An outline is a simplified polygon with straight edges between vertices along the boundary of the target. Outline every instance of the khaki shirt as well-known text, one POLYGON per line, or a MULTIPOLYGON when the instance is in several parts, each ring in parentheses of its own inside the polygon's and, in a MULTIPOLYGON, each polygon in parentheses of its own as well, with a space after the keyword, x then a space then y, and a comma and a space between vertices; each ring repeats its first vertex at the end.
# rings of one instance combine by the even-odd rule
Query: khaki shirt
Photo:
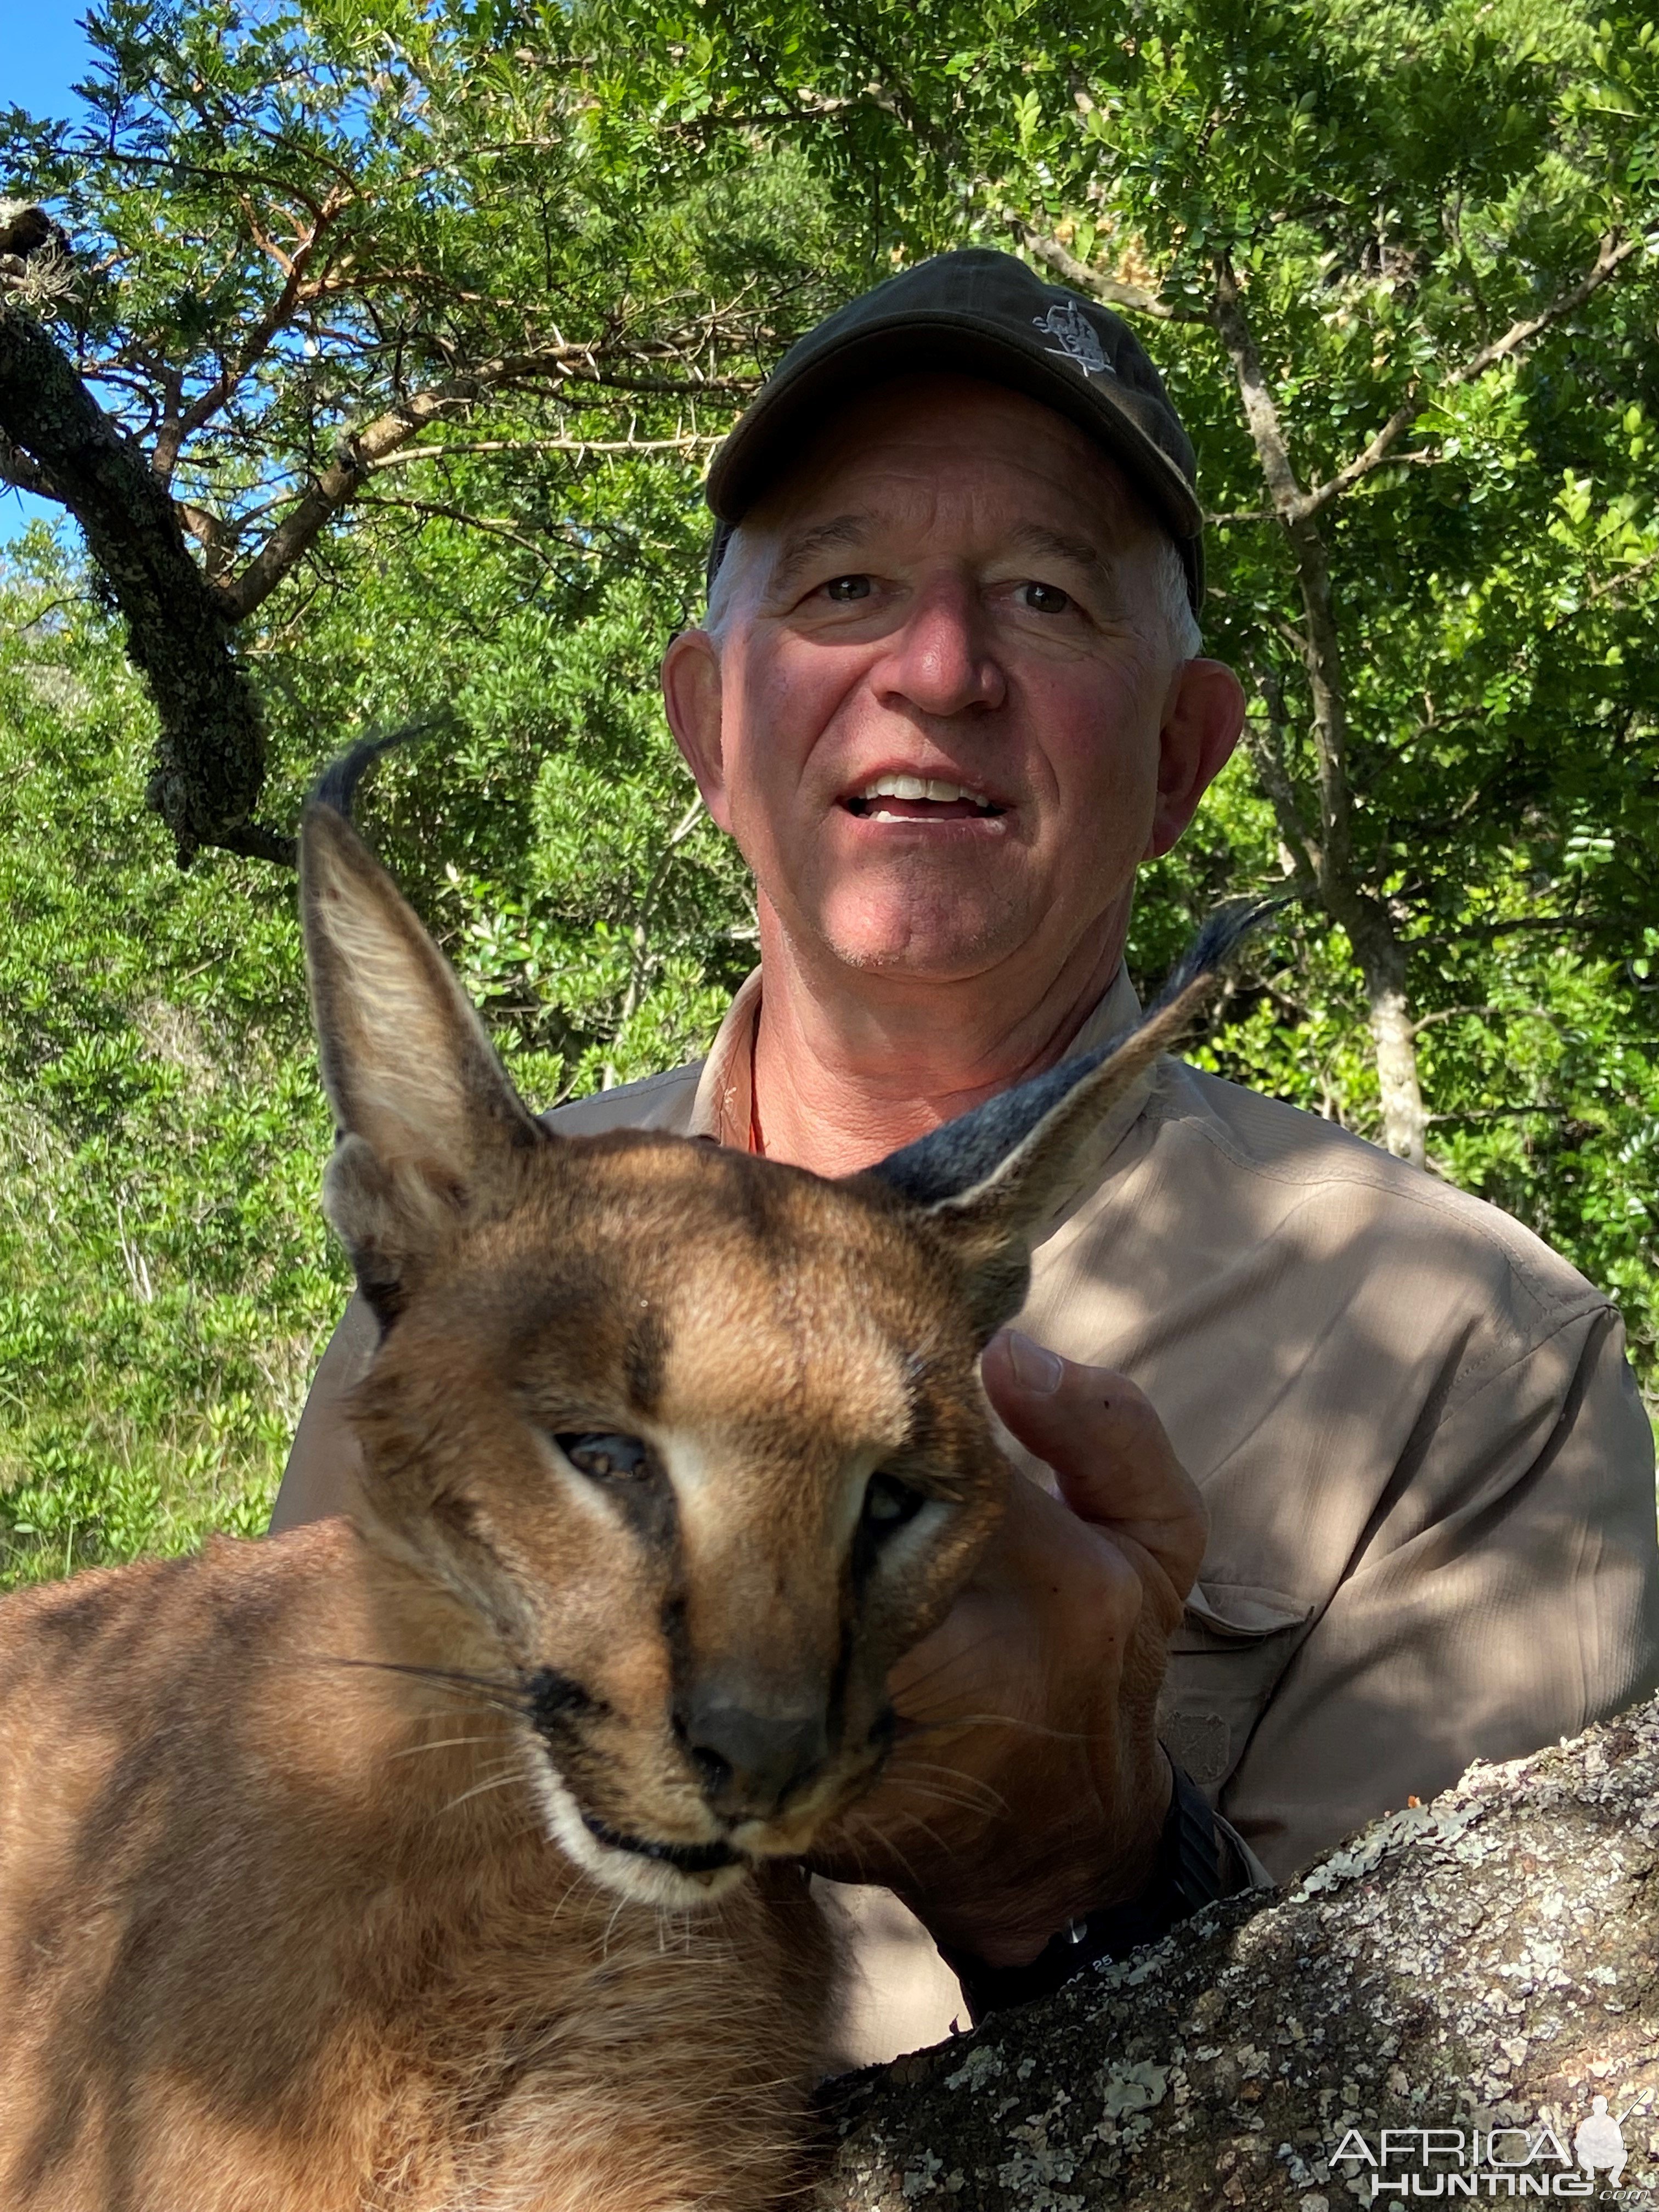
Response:
MULTIPOLYGON (((1145 1390, 1204 1495, 1212 1521, 1206 1558, 1170 1655, 1160 1728, 1167 1747, 1280 1879, 1374 1815, 1443 1789, 1474 1759, 1517 1757, 1621 1709, 1659 1679, 1659 1588, 1651 1432, 1623 1352, 1623 1326, 1611 1301, 1510 1217, 1317 1118, 1166 1058, 1103 1122, 1078 1185, 1043 1231, 1021 1328, 1066 1358, 1124 1371, 1145 1390)), ((705 1061, 567 1105, 548 1118, 563 1133, 639 1125, 747 1146, 758 973, 739 991, 705 1061)), ((872 1987, 846 2055, 870 2059, 944 2033, 960 2001, 925 1937, 893 1900, 852 1895, 872 1987)), ((1121 973, 1074 1043, 1079 1052, 1134 1020, 1135 994, 1121 973)))

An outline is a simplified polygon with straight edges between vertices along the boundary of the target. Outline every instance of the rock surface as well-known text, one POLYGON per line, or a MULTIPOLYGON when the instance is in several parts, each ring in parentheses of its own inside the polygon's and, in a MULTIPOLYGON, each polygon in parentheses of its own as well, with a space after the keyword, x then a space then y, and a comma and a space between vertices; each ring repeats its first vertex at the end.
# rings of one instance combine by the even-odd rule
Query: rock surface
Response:
MULTIPOLYGON (((1560 1747, 1503 1766, 1478 1765, 1433 1804, 1391 1814, 1317 1864, 1287 1891, 1218 1904, 1133 1960, 1094 1970, 1048 2000, 837 2088, 830 2121, 835 2148, 817 2200, 823 2212, 1089 2212, 1103 2206, 1331 2212, 1370 2201, 1379 2173, 1415 2195, 1442 2195, 1441 2174, 1455 2171, 1480 2201, 1590 2187, 1574 2165, 1574 2136, 1602 2094, 1629 2155, 1619 2191, 1626 2203, 1659 2204, 1659 1699, 1560 1747), (1419 2136, 1380 2141, 1382 2129, 1461 2130, 1428 2155, 1419 2136), (1353 2130, 1376 2163, 1352 2154, 1353 2130)), ((1406 2193, 1385 2187, 1376 2199, 1388 2212, 1406 2193)), ((1605 2204, 1613 2177, 1598 2169, 1594 2185, 1605 2204)))

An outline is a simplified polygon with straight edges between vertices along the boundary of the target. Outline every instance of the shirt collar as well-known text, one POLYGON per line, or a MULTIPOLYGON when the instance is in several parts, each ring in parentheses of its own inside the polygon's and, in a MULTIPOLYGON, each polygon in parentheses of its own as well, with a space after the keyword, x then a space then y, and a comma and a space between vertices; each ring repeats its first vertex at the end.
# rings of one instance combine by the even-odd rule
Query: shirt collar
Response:
MULTIPOLYGON (((714 1040, 697 1084, 688 1134, 749 1151, 753 1103, 753 1054, 762 994, 762 970, 757 967, 738 990, 714 1040)), ((1139 1000, 1122 965, 1072 1042, 1067 1057, 1082 1054, 1131 1028, 1140 1014, 1139 1000)), ((1106 1118, 1088 1149, 1091 1171, 1095 1174, 1139 1115, 1151 1088, 1152 1076, 1148 1070, 1106 1118)))
POLYGON ((761 999, 762 971, 757 966, 744 981, 732 1000, 704 1062, 695 1097, 687 1134, 725 1144, 734 1149, 748 1151, 753 1100, 753 1054, 761 999))

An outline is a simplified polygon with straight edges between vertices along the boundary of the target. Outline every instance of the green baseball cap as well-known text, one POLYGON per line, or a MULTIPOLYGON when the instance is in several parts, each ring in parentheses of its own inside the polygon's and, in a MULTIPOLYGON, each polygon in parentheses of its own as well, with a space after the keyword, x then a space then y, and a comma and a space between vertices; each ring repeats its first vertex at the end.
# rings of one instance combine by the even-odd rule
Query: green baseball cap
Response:
POLYGON ((1169 532, 1181 555, 1194 611, 1201 611, 1204 592, 1201 508, 1195 488, 1195 456, 1155 367, 1127 323, 1099 303, 1041 279, 1012 254, 975 247, 935 257, 885 282, 827 318, 789 349, 714 455, 706 488, 707 502, 720 522, 708 560, 711 583, 734 527, 839 404, 883 378, 917 371, 947 371, 983 378, 1030 395, 1069 417, 1120 463, 1169 532))

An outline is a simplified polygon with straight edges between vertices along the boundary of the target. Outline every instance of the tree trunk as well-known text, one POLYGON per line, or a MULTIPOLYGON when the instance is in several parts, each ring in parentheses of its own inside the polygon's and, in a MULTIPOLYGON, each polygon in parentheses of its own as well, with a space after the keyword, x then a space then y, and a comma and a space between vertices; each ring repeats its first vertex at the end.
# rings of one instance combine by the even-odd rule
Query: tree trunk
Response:
POLYGON ((1320 1863, 1273 1902, 1246 1896, 1212 1908, 1133 1960, 1089 1973, 1045 2002, 829 2092, 834 2148, 817 2200, 821 2212, 1089 2212, 1103 2206, 1191 2212, 1321 2212, 1380 2197, 1385 2212, 1410 2196, 1588 2195, 1573 2139, 1601 2094, 1630 2158, 1620 2185, 1650 2205, 1659 2134, 1659 1700, 1566 1744, 1503 1767, 1477 1766, 1433 1805, 1395 1813, 1320 1863))
POLYGON ((1333 869, 1327 847, 1304 814, 1285 759, 1285 720, 1282 683, 1270 669, 1258 678, 1267 726, 1247 724, 1245 738, 1260 783, 1274 811, 1283 863, 1300 896, 1320 902, 1344 927, 1364 981, 1378 1077, 1383 1141, 1389 1151, 1420 1167, 1425 1164, 1426 1112, 1419 1080, 1415 1036, 1407 994, 1405 955, 1387 909, 1359 890, 1350 868, 1333 869))
POLYGON ((1379 1084, 1383 1142, 1390 1152, 1423 1167, 1426 1123, 1407 996, 1405 953, 1386 907, 1362 888, 1352 848, 1352 797, 1347 774, 1347 687, 1326 545, 1318 520, 1319 503, 1296 476, 1275 399, 1256 349, 1236 272, 1224 255, 1216 264, 1215 324, 1234 368, 1242 405, 1269 496, 1292 556, 1304 614, 1301 631, 1282 625, 1303 659, 1310 691, 1319 818, 1316 829, 1303 816, 1282 748, 1282 708, 1270 684, 1265 694, 1274 725, 1267 744, 1252 748, 1286 849, 1301 879, 1347 934, 1364 979, 1379 1084))
POLYGON ((1363 963, 1370 1008, 1370 1026, 1374 1042, 1379 1085, 1383 1142, 1389 1152, 1420 1168, 1425 1166, 1426 1111, 1419 1079, 1414 1028, 1410 1018, 1403 987, 1363 963))
POLYGON ((292 863, 292 842, 251 819, 264 776, 264 739, 258 703, 230 647, 231 625, 220 602, 185 550, 171 499, 138 452, 104 415, 60 349, 25 310, 0 299, 0 434, 40 466, 84 532, 91 557, 111 586, 127 623, 130 656, 144 677, 161 719, 161 732, 148 799, 174 835, 182 863, 205 844, 292 863))
POLYGON ((1367 998, 1379 1086, 1382 1140, 1389 1152, 1425 1167, 1427 1115, 1419 1082, 1414 1026, 1407 994, 1405 952, 1387 913, 1370 900, 1355 898, 1351 911, 1340 915, 1359 966, 1367 998))

